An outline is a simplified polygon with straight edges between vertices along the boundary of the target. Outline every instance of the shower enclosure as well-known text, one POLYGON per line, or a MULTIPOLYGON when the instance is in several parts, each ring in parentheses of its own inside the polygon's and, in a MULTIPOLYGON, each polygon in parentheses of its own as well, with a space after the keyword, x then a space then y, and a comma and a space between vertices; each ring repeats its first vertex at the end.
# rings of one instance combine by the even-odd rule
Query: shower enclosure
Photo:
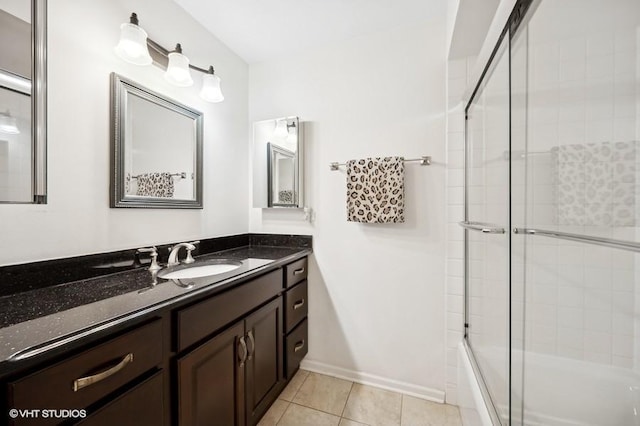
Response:
POLYGON ((640 141, 640 0, 532 0, 518 1, 500 40, 466 108, 465 151, 465 255, 465 345, 493 424, 510 425, 640 425, 640 141))

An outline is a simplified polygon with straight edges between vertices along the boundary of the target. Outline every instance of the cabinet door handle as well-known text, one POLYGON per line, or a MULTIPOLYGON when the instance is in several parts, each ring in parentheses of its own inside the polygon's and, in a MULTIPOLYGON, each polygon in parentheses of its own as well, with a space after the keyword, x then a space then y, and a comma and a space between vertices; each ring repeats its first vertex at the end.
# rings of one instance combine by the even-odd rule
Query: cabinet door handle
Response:
POLYGON ((304 273, 305 269, 306 268, 301 268, 293 271, 293 275, 298 275, 304 273))
POLYGON ((302 349, 305 345, 305 340, 303 339, 302 341, 297 343, 294 348, 294 353, 297 352, 302 349))
POLYGON ((251 331, 250 329, 247 334, 248 339, 251 346, 249 350, 248 351, 248 355, 247 360, 251 360, 255 352, 255 342, 252 329, 251 331))
POLYGON ((240 363, 239 367, 243 369, 246 359, 247 361, 248 352, 247 347, 244 336, 243 336, 239 338, 240 349, 241 347, 241 352, 239 352, 239 359, 240 363))
POLYGON ((115 374, 120 371, 133 361, 134 358, 133 353, 128 353, 115 365, 101 372, 94 375, 89 376, 80 378, 74 380, 73 385, 73 391, 76 392, 81 389, 103 380, 115 374))
POLYGON ((304 298, 299 301, 298 301, 293 305, 293 309, 296 310, 302 307, 305 303, 305 299, 304 298))

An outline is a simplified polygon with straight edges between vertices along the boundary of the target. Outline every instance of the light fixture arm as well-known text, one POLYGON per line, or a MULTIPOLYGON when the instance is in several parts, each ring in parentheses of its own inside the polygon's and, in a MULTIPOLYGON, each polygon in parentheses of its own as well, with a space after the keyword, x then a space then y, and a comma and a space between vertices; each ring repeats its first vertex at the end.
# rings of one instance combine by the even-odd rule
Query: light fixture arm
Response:
MULTIPOLYGON (((168 54, 172 52, 162 46, 158 43, 151 39, 152 38, 147 37, 147 46, 152 49, 151 55, 155 62, 160 65, 166 69, 168 61, 168 54), (159 55, 162 58, 158 58, 159 55)), ((205 74, 212 73, 209 71, 214 69, 211 65, 209 68, 209 70, 196 66, 190 63, 189 68, 200 72, 205 74)), ((173 51, 180 53, 182 53, 182 49, 180 43, 178 43, 173 51)))

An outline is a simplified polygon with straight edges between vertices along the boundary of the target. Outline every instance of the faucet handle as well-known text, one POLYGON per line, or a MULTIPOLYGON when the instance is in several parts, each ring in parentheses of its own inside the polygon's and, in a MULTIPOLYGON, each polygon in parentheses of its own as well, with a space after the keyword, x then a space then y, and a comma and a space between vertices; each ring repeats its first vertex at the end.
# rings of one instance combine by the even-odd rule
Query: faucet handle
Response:
POLYGON ((153 247, 143 248, 139 248, 136 253, 150 253, 151 260, 151 264, 149 268, 149 271, 157 271, 161 269, 157 262, 157 260, 158 254, 156 246, 151 246, 153 247))
POLYGON ((195 248, 195 244, 196 245, 200 243, 199 239, 198 241, 194 241, 187 243, 188 245, 186 246, 187 254, 186 258, 183 262, 183 263, 188 264, 194 263, 195 261, 192 256, 192 252, 195 248))

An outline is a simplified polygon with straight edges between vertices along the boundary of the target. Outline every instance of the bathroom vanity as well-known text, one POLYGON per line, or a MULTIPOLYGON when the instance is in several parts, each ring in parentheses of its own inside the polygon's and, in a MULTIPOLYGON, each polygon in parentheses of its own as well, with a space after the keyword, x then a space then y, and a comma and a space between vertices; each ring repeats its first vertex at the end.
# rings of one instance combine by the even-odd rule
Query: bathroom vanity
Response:
MULTIPOLYGON (((248 236, 249 245, 197 255, 195 265, 212 259, 227 258, 243 263, 236 270, 214 276, 182 280, 161 280, 142 266, 125 271, 0 298, 4 306, 21 305, 28 296, 37 304, 57 303, 53 294, 84 298, 79 289, 126 286, 116 295, 46 315, 8 325, 0 328, 0 379, 2 383, 2 413, 11 425, 56 424, 111 425, 115 424, 164 425, 176 424, 255 425, 284 388, 307 352, 307 277, 310 240, 297 247, 256 244, 260 239, 248 236)), ((212 244, 203 240, 202 252, 212 244)), ((273 238, 263 239, 262 243, 273 244, 273 238)))

